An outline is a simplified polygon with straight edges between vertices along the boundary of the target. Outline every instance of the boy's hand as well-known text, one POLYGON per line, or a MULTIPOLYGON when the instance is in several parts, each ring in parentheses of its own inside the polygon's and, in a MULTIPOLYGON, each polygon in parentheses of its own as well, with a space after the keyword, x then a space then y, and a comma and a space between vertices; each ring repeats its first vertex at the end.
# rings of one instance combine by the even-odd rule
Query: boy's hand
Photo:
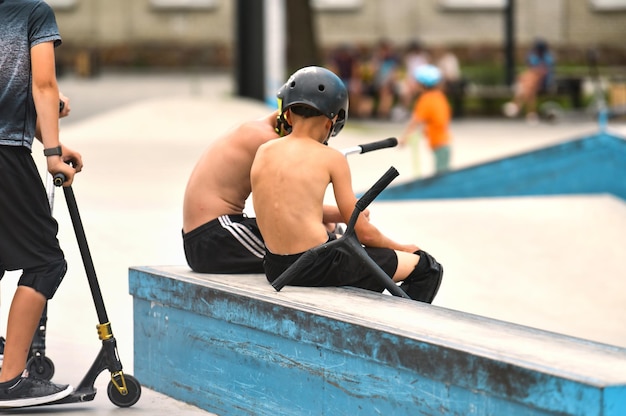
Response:
POLYGON ((64 163, 69 164, 73 167, 76 173, 80 172, 83 167, 82 157, 80 153, 62 144, 61 143, 62 151, 62 158, 64 163))
POLYGON ((65 186, 70 186, 73 181, 74 175, 82 170, 83 166, 82 158, 81 154, 61 144, 62 150, 62 156, 47 156, 47 164, 48 172, 54 177, 56 174, 61 173, 65 176, 66 180, 63 184, 65 186))
POLYGON ((74 176, 76 171, 73 167, 68 164, 64 162, 62 156, 58 156, 47 156, 47 167, 48 171, 53 177, 57 174, 62 173, 65 177, 65 181, 62 186, 69 186, 72 184, 74 176))

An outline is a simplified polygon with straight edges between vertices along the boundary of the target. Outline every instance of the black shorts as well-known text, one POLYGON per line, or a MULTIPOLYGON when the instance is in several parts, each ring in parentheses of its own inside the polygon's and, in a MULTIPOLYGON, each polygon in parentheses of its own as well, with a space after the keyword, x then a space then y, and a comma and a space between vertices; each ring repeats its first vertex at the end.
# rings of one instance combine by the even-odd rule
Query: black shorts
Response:
POLYGON ((226 274, 251 273, 263 273, 263 258, 265 254, 265 247, 255 218, 248 218, 243 215, 225 215, 209 222, 183 235, 184 249, 187 262, 193 271, 201 273, 226 274))
POLYGON ((0 145, 0 277, 5 270, 29 269, 64 260, 64 255, 57 240, 58 224, 52 216, 46 191, 29 149, 22 147, 0 145))
MULTIPOLYGON (((385 287, 366 264, 344 247, 338 245, 329 250, 321 253, 305 275, 299 275, 288 284, 295 286, 324 287, 331 286, 351 286, 378 292, 383 292, 385 287)), ((264 263, 265 273, 270 283, 280 276, 284 271, 300 257, 303 253, 291 255, 277 255, 267 251, 264 263)), ((397 256, 394 250, 385 248, 376 248, 364 247, 367 253, 381 268, 390 278, 395 274, 398 264, 397 256)), ((329 241, 336 239, 335 235, 329 234, 329 241)))

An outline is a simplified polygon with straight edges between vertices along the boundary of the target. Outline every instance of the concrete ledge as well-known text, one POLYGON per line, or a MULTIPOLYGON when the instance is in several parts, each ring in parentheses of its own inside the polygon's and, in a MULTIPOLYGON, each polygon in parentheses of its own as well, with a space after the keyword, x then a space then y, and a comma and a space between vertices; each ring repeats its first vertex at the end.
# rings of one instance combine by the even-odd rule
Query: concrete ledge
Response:
POLYGON ((345 415, 368 414, 403 415, 595 415, 614 416, 626 414, 626 349, 596 343, 393 297, 349 288, 307 288, 287 287, 277 294, 262 275, 209 275, 192 273, 186 266, 134 267, 129 270, 129 287, 134 299, 134 374, 145 386, 220 415, 345 415))

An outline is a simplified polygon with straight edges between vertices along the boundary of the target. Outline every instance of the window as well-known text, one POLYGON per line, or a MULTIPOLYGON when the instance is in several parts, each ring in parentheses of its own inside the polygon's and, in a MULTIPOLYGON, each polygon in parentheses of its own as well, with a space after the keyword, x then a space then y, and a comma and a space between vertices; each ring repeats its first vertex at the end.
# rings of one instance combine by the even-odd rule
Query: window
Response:
POLYGON ((347 11, 356 9, 362 6, 363 0, 312 0, 311 5, 314 10, 326 11, 335 10, 345 10, 347 11))
POLYGON ((507 0, 440 0, 440 4, 442 8, 450 10, 467 10, 471 11, 478 10, 503 10, 507 4, 507 0))
POLYGON ((150 0, 150 4, 153 8, 157 9, 168 10, 208 10, 216 8, 218 4, 218 0, 150 0))
POLYGON ((626 0, 589 0, 591 6, 593 10, 598 11, 626 11, 626 0))

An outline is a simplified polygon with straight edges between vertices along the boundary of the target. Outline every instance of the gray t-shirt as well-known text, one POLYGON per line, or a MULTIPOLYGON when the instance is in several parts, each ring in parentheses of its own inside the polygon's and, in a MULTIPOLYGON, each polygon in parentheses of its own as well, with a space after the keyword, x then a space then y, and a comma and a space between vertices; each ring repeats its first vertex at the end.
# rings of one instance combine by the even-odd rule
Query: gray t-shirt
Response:
POLYGON ((36 113, 32 93, 32 84, 30 50, 33 46, 45 42, 53 41, 55 47, 61 44, 61 39, 54 14, 50 6, 42 0, 0 0, 0 145, 23 146, 31 149, 36 127, 36 113))

